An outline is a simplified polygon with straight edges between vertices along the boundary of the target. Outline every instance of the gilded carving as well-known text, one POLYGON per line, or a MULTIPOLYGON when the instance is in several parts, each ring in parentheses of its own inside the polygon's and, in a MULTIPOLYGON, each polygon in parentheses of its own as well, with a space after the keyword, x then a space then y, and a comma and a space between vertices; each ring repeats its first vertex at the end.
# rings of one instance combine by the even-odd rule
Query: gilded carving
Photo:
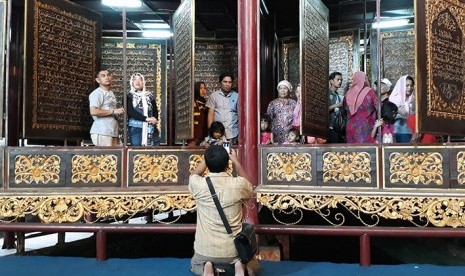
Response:
POLYGON ((19 155, 15 157, 14 172, 15 184, 20 184, 24 183, 29 184, 35 183, 33 184, 58 184, 60 181, 59 177, 61 160, 59 156, 55 155, 45 156, 47 155, 19 155))
POLYGON ((371 183, 371 158, 369 153, 365 152, 326 152, 323 156, 323 182, 362 182, 371 183))
POLYGON ((312 181, 312 161, 310 153, 269 153, 267 156, 267 165, 266 169, 267 173, 267 179, 275 181, 312 181))
MULTIPOLYGON (((204 157, 205 156, 201 155, 194 154, 189 157, 189 173, 192 173, 194 170, 198 165, 204 158, 204 157)), ((232 177, 233 168, 232 163, 233 162, 229 161, 228 167, 226 171, 228 175, 231 175, 232 177)), ((207 167, 203 175, 207 175, 209 172, 208 168, 207 167)))
MULTIPOLYGON (((330 224, 334 226, 340 226, 345 223, 347 215, 336 208, 342 208, 348 211, 354 217, 360 221, 364 226, 377 226, 381 218, 397 220, 404 220, 409 222, 416 226, 423 227, 431 225, 438 227, 465 227, 465 200, 461 198, 433 198, 411 197, 367 196, 320 195, 310 194, 289 194, 257 193, 257 200, 264 206, 273 211, 273 214, 284 211, 288 214, 304 210, 314 212, 318 214, 330 224)), ((294 222, 289 223, 285 223, 280 220, 275 218, 277 222, 285 224, 294 224, 294 222)))
POLYGON ((413 153, 401 152, 395 152, 390 154, 389 159, 389 163, 390 183, 399 183, 408 184, 412 182, 416 184, 430 185, 428 184, 440 185, 444 185, 443 176, 443 169, 442 164, 443 158, 441 154, 437 152, 413 153))
POLYGON ((58 222, 77 222, 87 218, 84 214, 93 214, 96 219, 95 221, 86 221, 92 223, 104 218, 119 221, 124 217, 127 220, 137 214, 149 210, 156 210, 160 212, 169 212, 173 210, 178 210, 193 211, 196 206, 195 201, 190 194, 154 194, 152 195, 116 195, 94 196, 67 196, 63 195, 53 196, 8 196, 0 197, 0 221, 12 221, 26 215, 34 215, 39 217, 42 221, 47 223, 58 222))
POLYGON ((457 179, 459 185, 463 185, 465 182, 465 152, 461 151, 457 153, 457 170, 458 174, 457 179))
POLYGON ((134 156, 133 161, 134 166, 133 173, 133 182, 135 183, 144 182, 142 183, 159 182, 178 182, 178 157, 175 155, 156 155, 138 154, 134 156))
POLYGON ((381 50, 382 56, 381 56, 382 76, 388 78, 394 83, 398 80, 400 76, 407 74, 413 76, 415 75, 415 36, 413 28, 408 30, 380 32, 381 45, 381 50))
POLYGON ((117 179, 117 156, 113 155, 74 155, 72 158, 72 171, 71 182, 74 183, 82 182, 85 183, 102 183, 107 182, 116 183, 117 179))
POLYGON ((351 34, 338 34, 338 33, 330 35, 329 54, 329 64, 330 72, 334 72, 336 71, 341 73, 343 77, 343 82, 341 86, 338 90, 338 94, 344 95, 345 90, 348 86, 348 84, 352 82, 354 62, 353 63, 354 41, 354 34, 352 31, 351 34))
POLYGON ((464 34, 465 30, 465 5, 459 1, 431 0, 426 0, 426 54, 427 58, 426 62, 427 104, 427 115, 439 118, 458 120, 465 120, 465 97, 463 97, 464 81, 464 72, 463 55, 465 44, 464 34))

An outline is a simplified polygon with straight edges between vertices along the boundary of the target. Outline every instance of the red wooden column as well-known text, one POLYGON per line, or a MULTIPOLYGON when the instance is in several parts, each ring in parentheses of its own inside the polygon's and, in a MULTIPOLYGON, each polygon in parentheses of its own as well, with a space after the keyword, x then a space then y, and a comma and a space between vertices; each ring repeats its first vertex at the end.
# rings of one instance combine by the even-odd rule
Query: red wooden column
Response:
MULTIPOLYGON (((258 110, 258 76, 258 38, 259 20, 258 13, 260 0, 238 0, 238 78, 239 108, 238 112, 239 120, 239 147, 241 160, 242 164, 254 186, 258 184, 258 110)), ((247 220, 253 223, 258 223, 258 219, 257 208, 246 210, 246 214, 247 220)), ((256 206, 256 200, 251 200, 247 206, 256 206)))

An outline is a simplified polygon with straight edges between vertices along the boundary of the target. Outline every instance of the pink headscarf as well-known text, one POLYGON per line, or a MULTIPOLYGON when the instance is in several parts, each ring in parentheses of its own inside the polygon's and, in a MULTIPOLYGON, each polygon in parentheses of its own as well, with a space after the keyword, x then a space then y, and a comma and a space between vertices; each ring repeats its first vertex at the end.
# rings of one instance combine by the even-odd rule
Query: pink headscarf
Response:
POLYGON ((347 92, 345 98, 350 111, 351 115, 355 114, 365 98, 368 93, 372 88, 370 86, 365 73, 360 71, 354 73, 353 78, 353 82, 350 89, 347 92))
POLYGON ((406 81, 407 75, 405 75, 400 78, 397 82, 390 96, 389 97, 389 101, 393 102, 395 104, 399 107, 403 107, 408 108, 405 110, 409 110, 408 107, 409 103, 413 100, 413 93, 407 100, 406 91, 406 81))

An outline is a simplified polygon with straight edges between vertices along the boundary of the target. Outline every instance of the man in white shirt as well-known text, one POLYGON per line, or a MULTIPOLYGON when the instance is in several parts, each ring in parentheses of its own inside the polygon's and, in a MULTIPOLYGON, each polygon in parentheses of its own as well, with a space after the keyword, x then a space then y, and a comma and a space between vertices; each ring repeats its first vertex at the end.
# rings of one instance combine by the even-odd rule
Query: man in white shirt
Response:
POLYGON ((111 90, 112 77, 108 70, 102 69, 96 74, 96 81, 100 86, 92 92, 89 96, 90 113, 92 116, 94 121, 90 131, 92 141, 95 146, 116 146, 118 143, 118 125, 117 116, 125 113, 124 108, 117 108, 117 104, 115 95, 111 90))

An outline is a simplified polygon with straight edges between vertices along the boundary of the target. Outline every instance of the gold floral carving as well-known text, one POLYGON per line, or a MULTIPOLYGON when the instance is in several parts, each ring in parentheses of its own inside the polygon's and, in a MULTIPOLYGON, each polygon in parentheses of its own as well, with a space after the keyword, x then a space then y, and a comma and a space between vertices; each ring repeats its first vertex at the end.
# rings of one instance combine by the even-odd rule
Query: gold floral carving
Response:
POLYGON ((277 181, 301 181, 303 180, 308 181, 312 181, 312 161, 310 153, 269 153, 267 156, 267 179, 277 181))
POLYGON ((102 183, 107 182, 116 183, 117 179, 117 156, 113 155, 74 155, 72 159, 72 174, 71 179, 72 183, 84 182, 85 183, 102 183))
MULTIPOLYGON (((192 173, 199 164, 204 158, 203 155, 198 155, 194 154, 189 157, 189 173, 192 173)), ((232 175, 233 170, 232 163, 233 162, 229 161, 228 167, 226 171, 228 175, 232 175)), ((208 174, 209 172, 208 167, 203 174, 204 176, 208 174)))
MULTIPOLYGON (((257 200, 264 206, 272 210, 274 214, 284 211, 288 214, 300 212, 303 210, 315 212, 330 224, 334 226, 339 226, 345 224, 347 213, 340 210, 339 208, 345 209, 365 226, 377 226, 381 218, 397 220, 404 220, 409 222, 416 226, 422 227, 430 225, 438 227, 465 227, 465 199, 461 198, 433 198, 411 197, 367 196, 320 195, 308 194, 289 194, 257 193, 257 200)), ((278 222, 285 224, 292 224, 295 222, 283 222, 284 219, 274 219, 278 222)))
POLYGON ((146 183, 155 182, 178 182, 178 157, 175 155, 156 155, 138 154, 134 156, 133 161, 134 166, 133 173, 133 182, 136 183, 142 182, 146 183))
POLYGON ((463 185, 465 182, 465 152, 461 151, 457 153, 457 170, 458 174, 457 179, 459 185, 463 185))
POLYGON ((399 183, 408 184, 412 182, 415 184, 420 184, 427 185, 431 184, 440 185, 444 185, 443 174, 443 169, 442 164, 443 158, 441 154, 437 152, 417 153, 395 152, 390 154, 389 159, 389 163, 390 183, 399 183))
POLYGON ((61 160, 59 156, 55 155, 45 156, 47 155, 17 155, 15 158, 14 168, 14 172, 15 184, 20 184, 24 183, 29 184, 35 183, 33 184, 58 184, 60 181, 59 177, 60 167, 61 160))
POLYGON ((371 157, 369 153, 365 152, 326 152, 323 156, 323 182, 328 182, 332 181, 337 182, 362 182, 371 183, 371 157))
POLYGON ((0 221, 12 221, 18 218, 27 215, 36 215, 44 222, 48 223, 57 222, 74 222, 86 219, 85 214, 92 214, 96 221, 86 221, 89 222, 95 222, 101 219, 112 219, 116 221, 127 220, 139 213, 149 210, 157 210, 160 212, 169 212, 173 210, 178 210, 193 211, 196 206, 195 201, 190 194, 155 194, 153 195, 133 195, 125 196, 121 195, 89 196, 6 196, 0 197, 0 221))
POLYGON ((465 118, 465 97, 461 96, 463 92, 463 88, 454 86, 455 82, 463 83, 463 73, 459 70, 463 71, 463 49, 465 45, 465 41, 462 34, 465 30, 465 5, 462 1, 429 0, 425 0, 426 38, 426 52, 427 56, 426 61, 426 73, 427 109, 427 115, 432 117, 463 121, 465 118), (455 45, 449 42, 445 42, 439 38, 433 27, 435 20, 440 21, 444 28, 454 32, 460 32, 462 39, 455 45), (456 91, 460 97, 456 100, 448 103, 442 95, 441 97, 441 91, 456 91), (434 80, 438 78, 444 79, 442 87, 438 87, 434 80), (442 56, 446 56, 451 59, 441 64, 434 58, 439 58, 442 62, 442 56), (435 64, 443 65, 440 69, 444 68, 444 72, 439 72, 435 64), (441 56, 437 55, 439 51, 441 56))

